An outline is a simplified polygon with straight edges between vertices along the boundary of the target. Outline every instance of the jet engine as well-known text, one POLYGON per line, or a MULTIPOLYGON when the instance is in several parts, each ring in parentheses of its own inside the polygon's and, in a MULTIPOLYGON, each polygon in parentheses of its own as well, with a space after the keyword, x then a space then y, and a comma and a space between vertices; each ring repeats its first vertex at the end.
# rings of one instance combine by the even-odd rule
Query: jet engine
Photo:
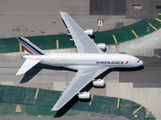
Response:
POLYGON ((90 93, 85 91, 86 92, 82 92, 78 94, 78 98, 81 99, 90 99, 90 93))
POLYGON ((95 80, 93 82, 93 86, 98 87, 104 87, 104 80, 100 79, 95 80))
POLYGON ((92 36, 93 34, 93 29, 87 29, 83 30, 87 35, 92 36))
POLYGON ((97 45, 102 51, 106 51, 106 44, 104 43, 98 43, 97 45))

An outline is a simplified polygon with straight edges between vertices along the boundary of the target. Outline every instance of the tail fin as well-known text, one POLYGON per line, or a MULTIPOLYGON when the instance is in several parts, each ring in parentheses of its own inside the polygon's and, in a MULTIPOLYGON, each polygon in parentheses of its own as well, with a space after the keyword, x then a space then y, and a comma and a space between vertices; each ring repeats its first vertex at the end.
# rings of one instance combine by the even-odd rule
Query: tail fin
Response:
POLYGON ((46 53, 42 51, 42 50, 32 43, 27 39, 23 37, 17 37, 18 40, 21 44, 24 49, 27 53, 27 54, 34 55, 45 55, 46 53))

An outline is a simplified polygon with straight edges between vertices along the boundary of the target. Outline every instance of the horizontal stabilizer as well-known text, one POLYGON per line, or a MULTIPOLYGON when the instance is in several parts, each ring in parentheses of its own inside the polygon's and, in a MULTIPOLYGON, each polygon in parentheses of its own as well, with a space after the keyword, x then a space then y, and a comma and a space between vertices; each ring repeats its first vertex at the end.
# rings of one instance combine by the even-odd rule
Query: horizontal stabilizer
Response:
POLYGON ((16 74, 16 75, 20 75, 25 73, 33 67, 42 60, 35 60, 27 59, 23 64, 19 70, 16 74))

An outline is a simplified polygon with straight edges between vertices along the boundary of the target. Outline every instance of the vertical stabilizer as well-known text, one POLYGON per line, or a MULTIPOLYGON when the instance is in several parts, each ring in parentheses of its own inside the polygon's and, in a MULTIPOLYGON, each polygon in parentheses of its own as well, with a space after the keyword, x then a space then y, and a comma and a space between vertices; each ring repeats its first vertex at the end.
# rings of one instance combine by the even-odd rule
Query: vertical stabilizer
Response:
POLYGON ((26 54, 33 55, 44 55, 47 54, 35 45, 32 43, 27 39, 23 37, 17 37, 18 41, 20 42, 26 53, 26 54))

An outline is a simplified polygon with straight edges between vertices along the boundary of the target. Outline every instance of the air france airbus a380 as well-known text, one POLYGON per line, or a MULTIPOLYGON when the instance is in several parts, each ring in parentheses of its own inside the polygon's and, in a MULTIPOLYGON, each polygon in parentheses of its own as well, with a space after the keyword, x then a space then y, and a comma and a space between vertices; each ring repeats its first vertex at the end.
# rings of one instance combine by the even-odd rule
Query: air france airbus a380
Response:
POLYGON ((80 99, 87 99, 91 98, 89 92, 83 91, 85 92, 80 92, 85 86, 91 82, 93 82, 93 86, 104 86, 104 80, 100 79, 96 79, 98 76, 107 70, 111 68, 119 67, 123 68, 136 67, 140 66, 144 63, 141 60, 133 56, 124 54, 106 54, 100 49, 104 49, 103 44, 99 44, 97 45, 92 41, 88 35, 91 34, 92 30, 88 29, 84 31, 78 25, 68 14, 64 12, 60 12, 61 15, 63 20, 66 25, 68 31, 72 38, 71 40, 73 40, 77 48, 77 53, 46 53, 39 48, 33 44, 27 39, 23 37, 17 37, 18 40, 21 44, 25 51, 26 51, 27 55, 23 56, 26 60, 19 70, 16 75, 20 75, 25 73, 37 64, 40 63, 53 66, 60 66, 71 69, 77 70, 76 74, 60 97, 51 110, 54 111, 61 109, 63 106, 75 96, 77 95, 80 99))

